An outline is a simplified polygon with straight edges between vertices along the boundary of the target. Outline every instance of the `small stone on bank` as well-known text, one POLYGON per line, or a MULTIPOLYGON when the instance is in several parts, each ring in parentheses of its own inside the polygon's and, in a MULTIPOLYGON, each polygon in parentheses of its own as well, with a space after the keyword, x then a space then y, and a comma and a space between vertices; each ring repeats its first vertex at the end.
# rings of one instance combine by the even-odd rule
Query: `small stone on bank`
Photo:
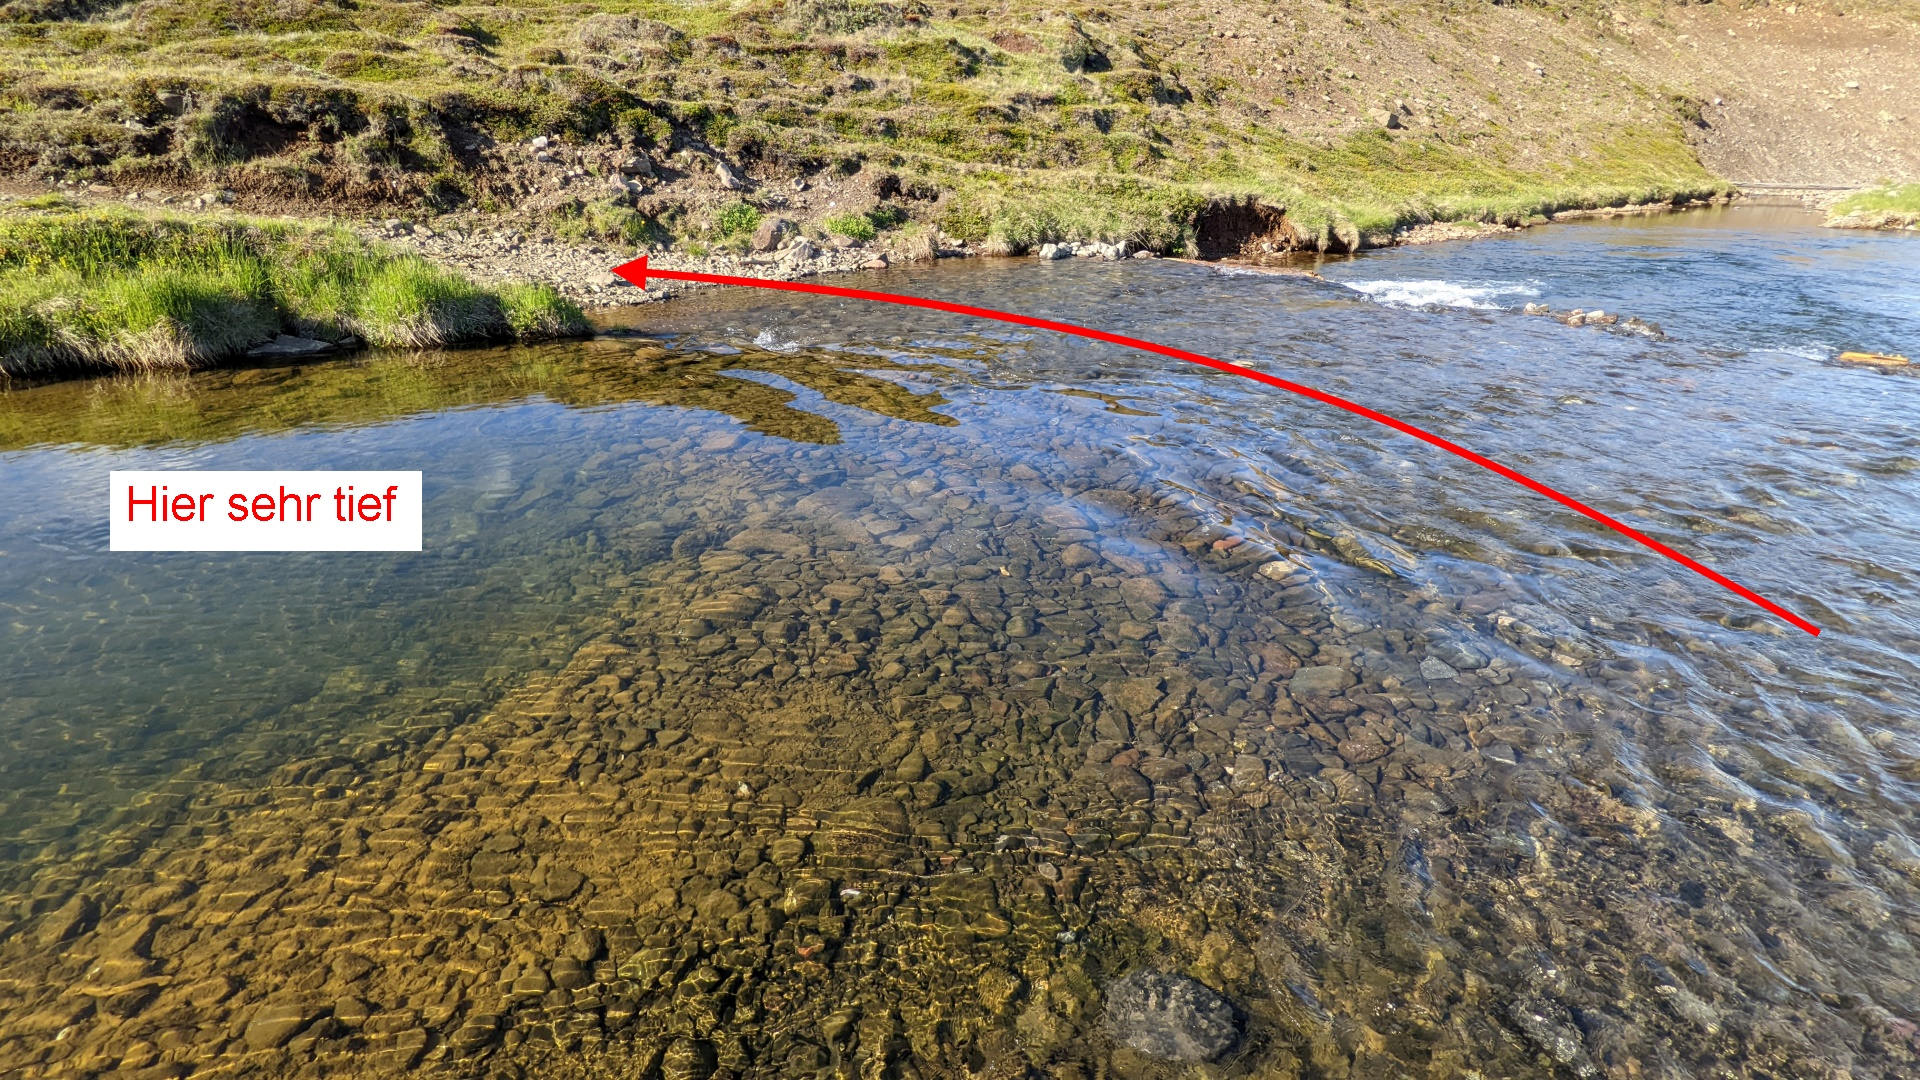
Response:
POLYGON ((797 232, 797 226, 789 220, 779 216, 771 216, 762 220, 752 236, 751 250, 757 253, 762 253, 776 250, 797 232))

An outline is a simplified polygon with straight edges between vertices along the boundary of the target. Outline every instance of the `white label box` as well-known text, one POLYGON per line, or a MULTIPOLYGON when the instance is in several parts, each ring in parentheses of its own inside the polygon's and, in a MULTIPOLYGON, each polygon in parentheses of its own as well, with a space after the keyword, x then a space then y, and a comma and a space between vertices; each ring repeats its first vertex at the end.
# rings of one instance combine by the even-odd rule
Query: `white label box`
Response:
POLYGON ((422 551, 423 487, 420 471, 115 471, 109 473, 110 550, 118 551, 422 551))

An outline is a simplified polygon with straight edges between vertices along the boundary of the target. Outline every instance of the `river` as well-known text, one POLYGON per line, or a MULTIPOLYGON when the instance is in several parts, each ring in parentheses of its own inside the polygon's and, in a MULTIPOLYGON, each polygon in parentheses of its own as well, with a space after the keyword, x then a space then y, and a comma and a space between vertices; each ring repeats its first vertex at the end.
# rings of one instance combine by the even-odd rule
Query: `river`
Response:
POLYGON ((1159 261, 967 261, 834 280, 1096 326, 1190 349, 1330 391, 1465 444, 1619 518, 1822 626, 1817 639, 1573 511, 1368 420, 1244 380, 1097 343, 877 304, 718 290, 639 310, 591 342, 45 385, 0 395, 0 1073, 32 1077, 250 1067, 286 1075, 440 1067, 459 1075, 1175 1076, 1399 1076, 1910 1076, 1920 1065, 1920 379, 1836 362, 1843 349, 1920 354, 1920 240, 1818 228, 1800 211, 1738 208, 1599 222, 1285 268, 1159 261), (426 549, 420 554, 109 554, 103 501, 108 469, 423 469, 426 549), (1564 325, 1525 304, 1630 315, 1660 330, 1564 325))

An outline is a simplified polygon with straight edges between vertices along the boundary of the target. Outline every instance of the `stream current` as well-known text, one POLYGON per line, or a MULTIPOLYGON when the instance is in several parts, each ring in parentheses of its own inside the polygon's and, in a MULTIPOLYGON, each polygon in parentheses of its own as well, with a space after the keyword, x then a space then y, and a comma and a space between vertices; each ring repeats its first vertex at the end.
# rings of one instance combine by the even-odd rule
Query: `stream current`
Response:
POLYGON ((1243 380, 1090 342, 879 305, 712 290, 653 309, 588 342, 49 385, 0 393, 0 1072, 10 1076, 346 1075, 432 1066, 458 1076, 877 1077, 1913 1076, 1920 1066, 1920 378, 1837 363, 1842 349, 1920 354, 1920 241, 1821 229, 1799 212, 1735 209, 1556 228, 1320 264, 1315 274, 1165 261, 946 264, 834 282, 1002 308, 1182 346, 1330 391, 1461 442, 1617 517, 1820 624, 1815 639, 1637 544, 1494 475, 1365 420, 1243 380), (102 496, 109 469, 423 469, 426 549, 419 554, 109 554, 102 496), (1525 303, 1602 309, 1660 325, 1660 336, 1522 314, 1525 303))

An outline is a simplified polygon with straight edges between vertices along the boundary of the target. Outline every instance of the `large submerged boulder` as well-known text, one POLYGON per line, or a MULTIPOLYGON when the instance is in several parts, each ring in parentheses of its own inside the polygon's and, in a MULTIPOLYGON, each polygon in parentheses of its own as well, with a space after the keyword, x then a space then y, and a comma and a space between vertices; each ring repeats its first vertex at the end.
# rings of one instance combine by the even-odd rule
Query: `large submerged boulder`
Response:
POLYGON ((1241 1034, 1240 1018, 1229 1000, 1193 979, 1142 967, 1107 987, 1106 1021, 1110 1033, 1120 1044, 1147 1056, 1175 1062, 1201 1062, 1217 1060, 1237 1045, 1241 1034))

